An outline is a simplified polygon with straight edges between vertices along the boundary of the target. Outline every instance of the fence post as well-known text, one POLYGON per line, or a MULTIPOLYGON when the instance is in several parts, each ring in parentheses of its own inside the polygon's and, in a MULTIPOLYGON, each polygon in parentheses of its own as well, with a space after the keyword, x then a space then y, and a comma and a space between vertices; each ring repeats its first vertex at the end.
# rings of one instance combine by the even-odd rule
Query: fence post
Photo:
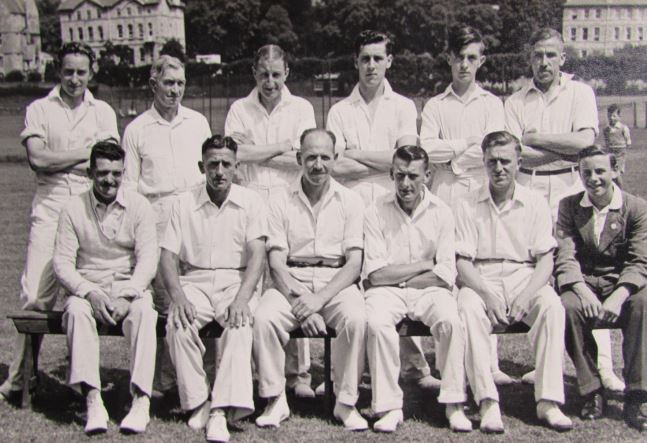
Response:
POLYGON ((633 114, 634 120, 633 118, 634 124, 633 128, 638 128, 638 123, 637 106, 637 102, 634 101, 633 104, 633 114))

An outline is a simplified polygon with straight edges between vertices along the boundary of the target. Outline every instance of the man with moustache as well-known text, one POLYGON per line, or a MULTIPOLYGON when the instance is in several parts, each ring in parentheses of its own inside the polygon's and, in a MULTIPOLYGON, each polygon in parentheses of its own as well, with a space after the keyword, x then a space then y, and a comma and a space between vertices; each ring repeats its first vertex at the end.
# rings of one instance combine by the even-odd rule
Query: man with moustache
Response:
POLYGON ((226 420, 235 421, 254 412, 251 360, 253 311, 256 303, 255 291, 265 265, 265 240, 267 236, 267 215, 263 200, 257 193, 232 183, 238 164, 236 156, 237 144, 232 138, 213 135, 202 144, 202 159, 197 165, 206 178, 206 184, 183 194, 174 201, 165 235, 160 244, 162 250, 160 261, 161 274, 171 300, 166 338, 177 375, 181 408, 192 413, 187 424, 193 429, 200 430, 205 428, 207 441, 228 441, 230 437, 226 420), (205 348, 199 336, 200 329, 208 323, 215 320, 225 329, 218 341, 221 353, 220 362, 210 396, 203 361, 205 348))
MULTIPOLYGON (((336 152, 341 154, 332 174, 343 184, 360 193, 367 207, 382 195, 390 193, 392 186, 389 176, 393 151, 397 146, 417 144, 417 111, 413 101, 393 91, 386 77, 387 70, 391 67, 393 60, 393 43, 385 33, 365 29, 357 36, 354 49, 355 65, 358 72, 358 82, 349 96, 332 106, 328 115, 326 126, 336 137, 336 152)), ((439 381, 430 375, 430 370, 421 347, 419 338, 403 337, 400 342, 404 366, 402 371, 405 378, 415 380, 418 386, 426 389, 439 387, 439 381)))
POLYGON ((556 276, 566 314, 566 348, 576 369, 578 389, 584 400, 580 416, 585 420, 594 420, 604 416, 606 403, 600 372, 596 367, 597 347, 592 335, 592 328, 596 326, 619 326, 623 333, 622 351, 624 362, 623 375, 626 383, 623 416, 629 426, 643 432, 647 430, 647 369, 645 365, 647 358, 647 256, 647 202, 621 190, 613 181, 619 172, 614 155, 604 152, 597 146, 590 146, 579 153, 579 172, 585 191, 565 198, 560 203, 556 232, 559 245, 556 262, 556 276))
POLYGON ((346 430, 355 431, 367 430, 368 425, 355 408, 359 395, 359 384, 363 371, 365 343, 366 318, 363 297, 357 285, 362 265, 364 208, 360 196, 337 182, 330 176, 337 155, 334 151, 335 137, 331 132, 320 129, 308 129, 301 135, 301 149, 297 154, 297 160, 301 168, 301 177, 288 190, 270 198, 268 250, 270 268, 275 288, 267 290, 261 298, 254 316, 254 356, 259 377, 259 396, 269 399, 267 407, 255 423, 260 427, 279 427, 281 422, 289 417, 290 412, 285 395, 285 348, 291 331, 300 327, 309 336, 325 334, 327 325, 336 330, 336 341, 332 351, 334 387, 337 400, 333 412, 335 418, 342 422, 346 430))
POLYGON ((564 403, 564 388, 562 371, 564 347, 564 309, 557 295, 548 283, 553 269, 553 253, 556 243, 552 235, 551 212, 545 199, 539 194, 517 183, 516 179, 521 162, 521 143, 512 135, 504 130, 486 135, 482 143, 484 161, 489 183, 460 199, 455 209, 456 225, 456 251, 458 276, 463 284, 458 294, 458 306, 467 332, 465 364, 467 375, 476 403, 480 405, 481 431, 487 433, 503 433, 504 428, 500 413, 498 393, 490 370, 489 335, 496 330, 521 321, 530 326, 529 336, 535 355, 537 378, 535 385, 536 416, 549 427, 559 431, 566 431, 572 428, 572 421, 562 413, 558 405, 564 403))
POLYGON ((123 432, 139 433, 144 432, 149 421, 149 409, 155 363, 157 314, 153 308, 150 283, 155 274, 158 261, 158 249, 154 224, 154 212, 144 197, 121 186, 125 153, 115 141, 97 142, 92 148, 88 175, 93 183, 92 189, 71 199, 62 211, 58 225, 53 262, 55 273, 67 293, 63 317, 63 326, 66 331, 70 362, 68 384, 86 397, 87 410, 86 433, 91 434, 106 432, 108 416, 101 397, 99 338, 97 332, 97 321, 108 326, 120 323, 130 349, 130 391, 133 397, 131 409, 119 426, 123 432))
MULTIPOLYGON (((111 138, 118 139, 116 115, 108 104, 95 98, 87 88, 93 74, 94 53, 87 45, 80 43, 65 43, 59 51, 57 61, 61 82, 44 98, 39 99, 29 105, 26 112, 25 127, 21 134, 22 143, 25 147, 30 167, 36 174, 37 185, 30 216, 30 228, 25 267, 21 279, 20 298, 23 310, 49 310, 54 307, 59 287, 51 264, 59 213, 71 197, 87 190, 90 184, 86 175, 90 149, 96 141, 111 138)), ((14 357, 11 363, 7 379, 0 387, 0 400, 7 399, 22 389, 23 377, 32 375, 21 373, 25 349, 25 336, 18 333, 14 347, 14 357)))

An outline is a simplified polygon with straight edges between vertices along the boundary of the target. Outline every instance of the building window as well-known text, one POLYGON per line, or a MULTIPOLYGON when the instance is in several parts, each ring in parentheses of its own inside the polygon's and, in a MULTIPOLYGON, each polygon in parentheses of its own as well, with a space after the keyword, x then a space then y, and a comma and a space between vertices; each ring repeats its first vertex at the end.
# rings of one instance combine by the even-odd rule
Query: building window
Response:
POLYGON ((102 26, 98 26, 98 31, 99 41, 103 41, 104 39, 104 35, 102 26))
POLYGON ((92 17, 91 10, 87 10, 86 13, 86 15, 87 19, 91 19, 92 17))
POLYGON ((582 40, 587 41, 588 39, 588 28, 584 27, 583 29, 582 27, 582 40))
POLYGON ((69 39, 70 41, 74 41, 74 37, 73 30, 71 27, 69 30, 69 39))
POLYGON ((99 8, 97 11, 97 18, 101 18, 101 11, 99 8))
POLYGON ((93 29, 92 27, 88 27, 88 37, 89 41, 93 41, 94 39, 94 34, 93 29))
POLYGON ((121 15, 121 10, 119 9, 117 9, 117 16, 120 17, 121 15))
POLYGON ((589 18, 589 9, 584 9, 584 18, 587 19, 589 18))
POLYGON ((128 7, 126 9, 126 15, 130 16, 131 14, 131 9, 132 8, 128 7))
POLYGON ((572 16, 571 14, 571 19, 573 20, 577 20, 577 11, 573 11, 572 16))
POLYGON ((144 38, 144 27, 142 23, 139 23, 138 26, 139 38, 142 39, 144 38))
POLYGON ((626 40, 630 41, 632 37, 632 31, 631 27, 627 27, 626 30, 626 40))
POLYGON ((143 62, 145 61, 146 55, 145 50, 144 48, 140 48, 140 61, 143 62))
POLYGON ((594 41, 600 41, 600 28, 596 27, 594 29, 594 41))
POLYGON ((82 19, 81 12, 82 11, 77 11, 77 20, 81 20, 82 19))
POLYGON ((128 30, 128 35, 129 39, 133 39, 133 26, 132 24, 128 24, 127 26, 128 30))
POLYGON ((602 13, 601 9, 596 9, 595 12, 595 17, 598 19, 602 18, 601 17, 601 11, 602 13))
POLYGON ((572 41, 576 41, 577 33, 577 29, 575 28, 570 28, 570 40, 572 41))
POLYGON ((582 57, 586 57, 587 55, 587 50, 581 50, 581 55, 582 57))
POLYGON ((83 28, 79 27, 78 30, 78 34, 80 42, 81 40, 82 42, 84 38, 83 33, 83 28))
POLYGON ((153 36, 153 27, 152 23, 149 22, 148 24, 149 36, 153 36))
POLYGON ((619 27, 615 27, 614 30, 614 38, 615 40, 619 40, 620 38, 620 29, 619 27))
POLYGON ((639 41, 643 41, 644 39, 644 31, 643 27, 639 27, 637 30, 638 35, 638 39, 639 41))
POLYGON ((117 25, 118 38, 123 39, 123 27, 120 23, 119 25, 117 25))

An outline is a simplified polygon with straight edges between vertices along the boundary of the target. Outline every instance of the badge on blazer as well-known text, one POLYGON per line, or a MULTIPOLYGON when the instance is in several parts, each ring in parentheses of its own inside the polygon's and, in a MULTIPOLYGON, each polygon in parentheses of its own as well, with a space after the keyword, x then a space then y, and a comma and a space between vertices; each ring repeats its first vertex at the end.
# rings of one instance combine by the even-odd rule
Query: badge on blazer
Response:
POLYGON ((612 223, 610 226, 611 229, 614 230, 618 228, 616 227, 618 227, 616 223, 612 223))

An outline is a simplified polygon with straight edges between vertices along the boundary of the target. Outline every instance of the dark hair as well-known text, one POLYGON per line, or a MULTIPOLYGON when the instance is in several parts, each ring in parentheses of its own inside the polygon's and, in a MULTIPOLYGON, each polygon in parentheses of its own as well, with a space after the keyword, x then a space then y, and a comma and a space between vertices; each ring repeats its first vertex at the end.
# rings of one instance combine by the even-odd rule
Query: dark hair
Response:
POLYGON ((510 144, 514 144, 515 149, 519 155, 521 152, 521 144, 518 138, 506 131, 502 131, 489 132, 484 138, 481 145, 482 150, 484 153, 489 149, 500 146, 505 146, 510 144))
POLYGON ((447 46, 448 52, 455 55, 459 55, 461 50, 471 43, 481 43, 481 54, 485 53, 485 44, 479 31, 471 26, 460 25, 452 28, 449 33, 447 46))
POLYGON ((564 42, 561 33, 554 29, 548 27, 544 27, 537 30, 532 34, 530 38, 528 44, 533 47, 537 42, 547 40, 554 38, 558 39, 563 46, 564 42))
POLYGON ((227 136, 223 137, 219 134, 215 134, 205 140, 202 145, 202 154, 211 149, 227 149, 231 151, 235 154, 237 153, 238 146, 236 142, 231 137, 227 136))
POLYGON ((620 113, 620 107, 616 104, 615 103, 608 106, 607 110, 608 116, 617 111, 619 115, 620 113))
POLYGON ((396 149, 393 156, 392 161, 393 161, 397 158, 405 161, 409 163, 413 161, 421 160, 424 162, 425 170, 429 169, 429 159, 428 155, 426 151, 420 147, 416 145, 403 145, 396 149))
POLYGON ((57 62, 59 69, 62 67, 64 57, 69 54, 77 54, 84 55, 89 58, 89 62, 90 70, 92 70, 95 59, 95 55, 93 51, 87 44, 78 42, 69 42, 62 45, 58 52, 57 57, 57 62))
POLYGON ((336 143, 336 138, 335 134, 331 131, 325 129, 317 128, 311 128, 307 129, 301 134, 300 139, 300 145, 303 145, 304 142, 307 137, 311 134, 316 133, 320 133, 328 135, 328 136, 331 140, 333 145, 333 150, 336 143))
POLYGON ((272 44, 265 45, 258 49, 254 57, 253 67, 257 68, 260 61, 266 60, 270 61, 279 59, 283 61, 285 69, 288 70, 288 58, 289 56, 280 46, 272 44))
POLYGON ((95 143, 91 148, 90 161, 90 169, 96 168, 96 163, 97 159, 102 158, 114 161, 125 160, 125 152, 119 144, 114 138, 109 138, 95 143))
POLYGON ((598 156, 608 156, 609 158, 611 167, 615 170, 617 169, 617 160, 616 156, 612 153, 604 149, 598 145, 592 145, 581 150, 578 154, 578 163, 587 158, 598 156))
POLYGON ((385 43, 385 46, 387 55, 392 54, 393 49, 393 45, 392 38, 388 35, 386 33, 372 30, 364 30, 358 34, 355 40, 354 47, 356 57, 361 51, 362 47, 370 44, 381 43, 385 43))

